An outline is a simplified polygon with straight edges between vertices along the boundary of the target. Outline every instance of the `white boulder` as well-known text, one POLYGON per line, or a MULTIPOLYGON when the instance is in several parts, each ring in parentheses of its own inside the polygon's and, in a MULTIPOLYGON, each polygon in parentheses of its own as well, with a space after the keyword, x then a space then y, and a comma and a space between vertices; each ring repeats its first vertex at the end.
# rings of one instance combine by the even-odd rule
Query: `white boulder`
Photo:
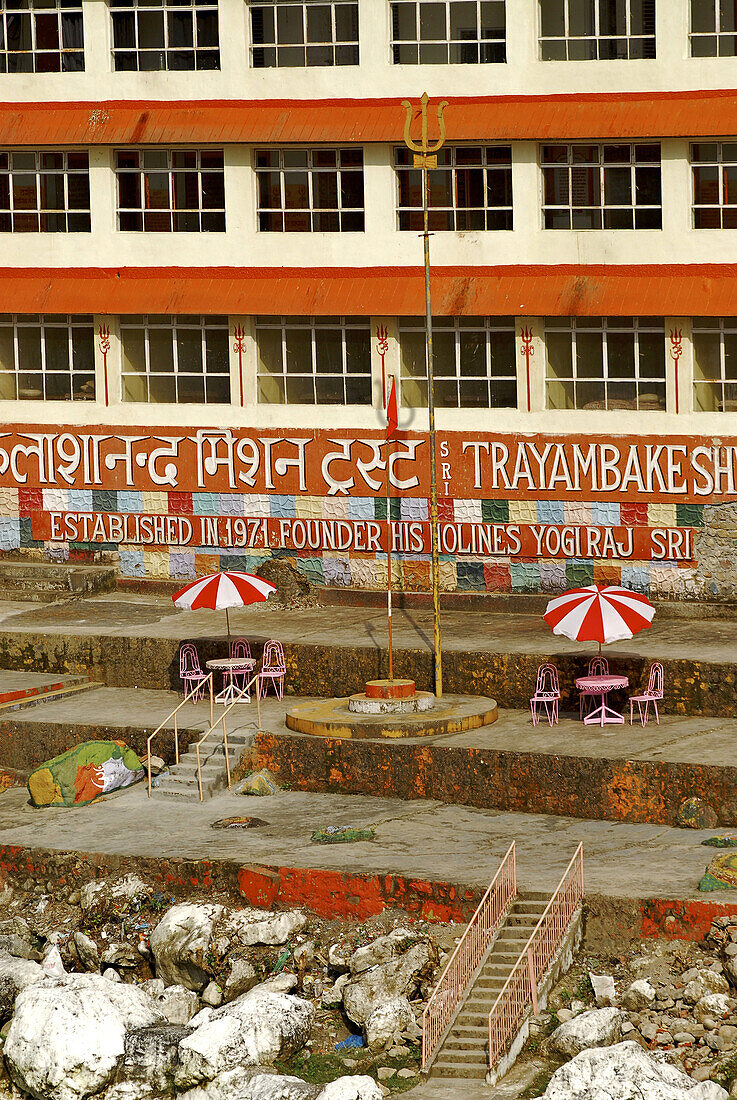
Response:
POLYGON ((243 958, 236 958, 232 963, 231 968, 223 989, 224 999, 228 1002, 246 993, 258 983, 258 973, 251 962, 243 958))
POLYGON ((384 1049, 391 1046, 396 1036, 415 1023, 413 1009, 406 997, 395 998, 377 1006, 366 1019, 364 1027, 365 1035, 368 1046, 373 1050, 384 1049))
POLYGON ((179 1088, 188 1088, 200 1082, 215 1079, 224 1069, 269 1064, 278 1059, 287 1059, 305 1044, 310 1034, 314 1017, 314 1008, 309 1002, 286 994, 253 990, 213 1011, 200 1023, 200 1013, 193 1022, 198 1026, 179 1043, 179 1065, 175 1079, 179 1088))
POLYGON ((91 881, 82 887, 80 893, 80 903, 84 912, 95 910, 108 917, 115 918, 140 907, 141 903, 152 895, 152 888, 136 875, 130 874, 120 878, 110 877, 91 881))
POLYGON ((166 987, 160 991, 150 991, 157 1008, 171 1025, 187 1025, 200 1010, 199 998, 195 992, 180 985, 166 987))
POLYGON ((379 936, 371 942, 359 948, 354 952, 349 961, 350 972, 354 975, 364 972, 372 967, 386 962, 407 950, 418 937, 407 930, 399 928, 386 935, 379 936))
POLYGON ((695 1005, 693 1011, 693 1015, 697 1021, 703 1023, 705 1018, 710 1017, 717 1021, 722 1020, 731 1012, 734 1002, 723 993, 710 993, 702 997, 695 1005))
POLYGON ((35 1097, 52 1100, 81 1100, 98 1092, 111 1081, 124 1052, 126 1032, 134 1028, 158 1025, 165 1022, 147 993, 132 985, 115 985, 96 975, 70 975, 61 979, 50 979, 23 989, 17 997, 14 1014, 3 1048, 8 1071, 17 1084, 35 1097))
POLYGON ((23 989, 42 980, 45 975, 42 967, 38 962, 17 958, 4 951, 0 951, 0 979, 8 977, 19 990, 23 989))
POLYGON ((166 913, 151 935, 150 942, 156 965, 156 974, 168 985, 182 985, 186 988, 199 992, 208 984, 212 975, 207 970, 205 960, 216 925, 224 911, 222 905, 186 903, 174 906, 166 913))
POLYGON ((374 1079, 366 1075, 354 1075, 341 1077, 325 1086, 315 1100, 383 1100, 383 1094, 380 1087, 374 1079))
MULTIPOLYGON (((598 1048, 583 1051, 557 1070, 540 1100, 711 1100, 708 1094, 688 1076, 665 1061, 648 1055, 637 1042, 627 1041, 604 1049, 598 1048)), ((728 1094, 721 1089, 719 1094, 714 1096, 714 1100, 726 1100, 728 1094)))
POLYGON ((687 1002, 694 1005, 705 996, 713 993, 728 994, 730 989, 728 982, 722 975, 708 969, 700 969, 697 976, 688 982, 683 990, 682 999, 687 1002))
POLYGON ((375 1008, 397 997, 409 997, 417 988, 422 978, 431 977, 438 956, 427 941, 423 941, 414 945, 402 955, 383 964, 378 965, 354 978, 343 987, 343 1004, 347 1015, 356 1025, 362 1025, 375 1008))
POLYGON ((256 1072, 249 1076, 249 1071, 238 1068, 225 1071, 212 1081, 182 1093, 178 1093, 178 1100, 312 1100, 316 1089, 297 1077, 256 1072))
POLYGON ((321 1002, 323 1008, 333 1009, 338 1008, 342 1005, 343 997, 343 989, 350 979, 350 975, 346 972, 339 975, 334 984, 334 985, 323 991, 322 995, 321 1002))
POLYGON ((612 976, 602 975, 597 975, 590 972, 589 977, 594 994, 595 1000, 598 1007, 610 1007, 616 1005, 617 999, 615 984, 612 976))
POLYGON ((623 1015, 619 1009, 611 1007, 586 1011, 559 1026, 552 1034, 549 1041, 552 1048, 562 1054, 572 1057, 584 1050, 594 1047, 606 1047, 618 1042, 621 1036, 621 1027, 623 1020, 623 1015))
POLYGON ((229 913, 218 930, 218 938, 222 937, 231 942, 236 941, 244 946, 261 945, 280 945, 286 943, 288 939, 305 926, 308 918, 299 910, 275 912, 253 908, 245 908, 229 913))
POLYGON ((656 998, 656 990, 647 979, 636 979, 628 988, 623 996, 622 1001, 624 1007, 631 1011, 636 1012, 640 1011, 651 1006, 656 998))

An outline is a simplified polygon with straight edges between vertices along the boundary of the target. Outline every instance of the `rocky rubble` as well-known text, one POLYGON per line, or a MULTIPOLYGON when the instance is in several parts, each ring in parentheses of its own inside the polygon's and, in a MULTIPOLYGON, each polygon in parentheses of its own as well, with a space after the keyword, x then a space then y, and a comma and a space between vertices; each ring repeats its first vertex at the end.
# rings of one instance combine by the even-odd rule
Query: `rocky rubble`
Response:
POLYGON ((5 891, 0 897, 0 1100, 170 1100, 378 1100, 417 1081, 421 1014, 441 960, 453 946, 452 928, 441 949, 426 925, 394 917, 372 922, 322 922, 299 911, 274 912, 232 905, 226 897, 183 902, 165 898, 136 875, 91 882, 61 901, 36 893, 30 899, 5 891), (336 1054, 336 1039, 360 1045, 336 1054))
POLYGON ((607 974, 600 960, 589 960, 590 973, 582 972, 576 988, 577 998, 567 991, 573 981, 570 974, 551 995, 547 1011, 532 1021, 533 1049, 541 1049, 553 1059, 571 1058, 553 1075, 544 1100, 631 1100, 686 1100, 717 1100, 721 1097, 737 1097, 737 916, 716 919, 703 943, 647 941, 608 961, 611 970, 607 974), (618 1081, 628 1082, 627 1088, 613 1085, 618 1081))

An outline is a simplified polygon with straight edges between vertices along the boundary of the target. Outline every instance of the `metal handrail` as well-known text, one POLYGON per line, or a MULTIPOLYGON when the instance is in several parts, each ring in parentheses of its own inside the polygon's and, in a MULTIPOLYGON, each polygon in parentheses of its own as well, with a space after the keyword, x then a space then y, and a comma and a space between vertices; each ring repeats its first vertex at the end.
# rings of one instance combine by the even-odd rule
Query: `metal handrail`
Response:
MULTIPOLYGON (((204 684, 201 679, 194 688, 186 694, 184 698, 170 714, 160 723, 147 740, 148 786, 148 797, 151 797, 152 789, 151 762, 151 742, 173 717, 174 719, 175 756, 175 763, 179 763, 178 725, 177 716, 178 712, 204 684)), ((210 709, 210 721, 212 725, 214 714, 213 685, 213 674, 211 671, 203 680, 209 683, 210 709)))
POLYGON ((528 1008, 532 1007, 534 1015, 538 1012, 538 981, 546 972, 564 937, 584 893, 583 868, 583 842, 577 848, 547 905, 513 967, 489 1014, 489 1064, 490 1070, 502 1054, 528 1008), (536 959, 536 950, 542 942, 547 949, 536 959), (553 935, 548 935, 547 943, 543 943, 545 936, 552 928, 553 935))
POLYGON ((480 902, 464 933, 442 972, 424 1010, 422 1025, 423 1036, 422 1067, 424 1071, 440 1044, 441 1039, 478 966, 516 895, 516 848, 513 840, 496 874, 480 902))
POLYGON ((195 748, 197 760, 197 767, 199 800, 203 801, 200 751, 200 747, 222 721, 223 727, 223 735, 228 789, 231 790, 231 781, 227 735, 225 719, 230 712, 241 700, 244 694, 248 693, 250 687, 256 682, 256 692, 258 727, 258 732, 262 733, 261 722, 260 694, 258 688, 259 671, 257 671, 252 678, 241 690, 237 690, 237 695, 223 712, 216 722, 214 722, 200 740, 196 744, 195 748))

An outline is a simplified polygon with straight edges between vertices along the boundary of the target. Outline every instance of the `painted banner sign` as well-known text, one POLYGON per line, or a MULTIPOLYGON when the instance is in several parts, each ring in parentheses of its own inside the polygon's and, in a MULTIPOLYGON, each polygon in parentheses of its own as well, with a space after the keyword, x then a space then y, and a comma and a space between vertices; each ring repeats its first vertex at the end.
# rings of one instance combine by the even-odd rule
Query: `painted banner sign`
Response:
MULTIPOLYGON (((377 432, 201 429, 72 428, 55 430, 15 426, 0 435, 0 487, 160 490, 355 497, 385 495, 387 475, 393 495, 428 496, 428 436, 405 433, 389 443, 377 432)), ((596 500, 695 503, 737 498, 737 441, 702 437, 668 437, 656 442, 625 436, 593 441, 590 436, 498 435, 441 431, 436 439, 439 495, 455 498, 596 500)))
MULTIPOLYGON (((149 546, 188 546, 264 550, 284 549, 300 555, 338 551, 351 554, 385 553, 391 527, 392 552, 422 554, 430 553, 430 524, 422 521, 394 521, 389 525, 383 521, 211 516, 148 515, 123 513, 59 512, 35 512, 32 517, 32 536, 38 540, 149 546)), ((693 529, 687 528, 501 523, 441 522, 439 526, 439 552, 453 555, 498 556, 516 559, 558 558, 593 558, 605 560, 689 561, 693 559, 693 529)))

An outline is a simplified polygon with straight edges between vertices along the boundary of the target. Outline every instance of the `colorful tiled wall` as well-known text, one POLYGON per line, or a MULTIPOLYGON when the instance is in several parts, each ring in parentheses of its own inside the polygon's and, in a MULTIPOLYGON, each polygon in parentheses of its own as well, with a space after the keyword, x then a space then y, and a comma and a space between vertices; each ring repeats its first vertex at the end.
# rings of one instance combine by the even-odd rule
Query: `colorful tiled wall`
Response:
MULTIPOLYGON (((320 556, 295 556, 292 551, 241 552, 203 547, 148 549, 111 544, 45 543, 32 539, 31 516, 35 511, 80 511, 318 519, 386 519, 386 501, 382 498, 341 498, 171 492, 15 489, 0 489, 0 552, 20 551, 47 559, 88 561, 100 553, 118 560, 121 573, 127 577, 186 580, 220 569, 234 568, 254 572, 268 556, 287 558, 312 584, 381 590, 386 584, 386 556, 324 551, 320 556)), ((441 555, 441 586, 448 591, 475 592, 552 592, 590 582, 622 583, 633 589, 666 598, 688 598, 695 593, 694 568, 679 564, 578 560, 520 560, 441 555)), ((703 505, 458 499, 443 498, 439 503, 440 522, 493 522, 646 526, 703 526, 703 505)), ((397 590, 426 591, 431 587, 429 555, 407 553, 393 558, 393 585, 397 590)), ((428 518, 428 501, 422 497, 391 500, 392 520, 422 521, 428 518)))

